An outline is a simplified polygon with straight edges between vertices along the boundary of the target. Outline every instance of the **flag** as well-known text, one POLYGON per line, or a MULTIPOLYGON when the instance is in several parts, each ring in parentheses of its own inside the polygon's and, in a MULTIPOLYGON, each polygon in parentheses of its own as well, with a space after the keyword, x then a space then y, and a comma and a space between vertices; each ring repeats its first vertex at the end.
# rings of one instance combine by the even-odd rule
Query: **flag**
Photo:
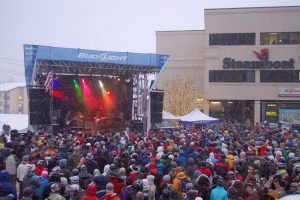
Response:
POLYGON ((49 71, 46 76, 46 79, 44 84, 46 91, 46 92, 50 90, 51 90, 52 86, 53 76, 53 72, 51 71, 49 71))

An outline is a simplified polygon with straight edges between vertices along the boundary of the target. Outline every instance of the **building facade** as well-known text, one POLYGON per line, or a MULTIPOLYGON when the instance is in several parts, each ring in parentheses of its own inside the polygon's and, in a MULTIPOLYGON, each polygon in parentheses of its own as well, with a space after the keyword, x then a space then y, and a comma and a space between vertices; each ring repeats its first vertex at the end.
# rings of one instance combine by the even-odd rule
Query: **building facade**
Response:
POLYGON ((0 84, 0 113, 7 114, 28 114, 28 100, 26 87, 26 83, 24 82, 20 82, 16 83, 8 83, 0 84))
POLYGON ((209 110, 204 111, 209 115, 224 120, 242 123, 249 125, 260 121, 296 123, 300 123, 300 21, 300 7, 270 7, 266 8, 209 9, 205 10, 205 30, 199 31, 175 31, 157 32, 157 52, 169 54, 170 58, 159 78, 157 87, 163 90, 164 83, 179 74, 190 74, 201 87, 201 91, 210 103, 209 110))

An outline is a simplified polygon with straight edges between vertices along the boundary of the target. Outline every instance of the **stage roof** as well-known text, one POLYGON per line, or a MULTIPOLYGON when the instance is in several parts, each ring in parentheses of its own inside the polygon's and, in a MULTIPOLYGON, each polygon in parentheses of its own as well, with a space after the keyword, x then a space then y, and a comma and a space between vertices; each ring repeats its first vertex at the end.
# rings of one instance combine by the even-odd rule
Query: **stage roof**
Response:
POLYGON ((67 48, 56 47, 37 45, 32 45, 24 44, 24 57, 25 69, 26 85, 28 86, 33 84, 34 78, 50 71, 58 74, 75 75, 79 74, 92 75, 117 75, 127 73, 158 73, 163 67, 169 56, 160 54, 153 54, 137 53, 123 52, 101 51, 83 49, 67 48))

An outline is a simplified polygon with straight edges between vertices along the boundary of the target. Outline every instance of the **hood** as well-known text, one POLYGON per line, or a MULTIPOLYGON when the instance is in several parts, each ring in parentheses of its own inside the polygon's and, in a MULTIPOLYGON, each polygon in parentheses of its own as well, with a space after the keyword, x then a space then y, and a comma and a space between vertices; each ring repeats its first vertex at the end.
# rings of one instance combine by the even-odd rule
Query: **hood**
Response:
POLYGON ((104 169, 104 173, 103 174, 105 175, 109 172, 110 168, 110 166, 109 165, 105 165, 104 169))
POLYGON ((96 196, 96 190, 97 192, 96 185, 97 184, 92 183, 88 185, 87 190, 87 195, 92 196, 96 196))
POLYGON ((232 160, 234 159, 234 156, 230 154, 229 153, 226 157, 227 159, 232 160))
POLYGON ((177 177, 182 178, 186 178, 186 176, 184 172, 179 172, 177 175, 177 177))
POLYGON ((5 170, 4 170, 0 172, 0 182, 9 182, 9 172, 5 170))
POLYGON ((156 168, 155 163, 151 162, 149 164, 149 168, 152 169, 156 168))

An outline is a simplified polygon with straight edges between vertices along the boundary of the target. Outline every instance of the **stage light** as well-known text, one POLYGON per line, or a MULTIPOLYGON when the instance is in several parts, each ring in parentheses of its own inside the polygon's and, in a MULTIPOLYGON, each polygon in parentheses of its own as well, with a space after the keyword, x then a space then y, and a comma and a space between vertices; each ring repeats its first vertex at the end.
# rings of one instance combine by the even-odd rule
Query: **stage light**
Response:
POLYGON ((118 77, 117 80, 118 81, 122 80, 118 77))
POLYGON ((73 83, 75 88, 78 89, 79 87, 79 86, 76 80, 74 79, 73 78, 73 83))
POLYGON ((124 82, 129 83, 130 81, 130 79, 128 78, 124 80, 126 81, 124 82))
POLYGON ((100 88, 103 88, 103 82, 102 84, 101 80, 99 80, 99 84, 100 88))
POLYGON ((85 80, 82 78, 81 80, 83 84, 85 84, 85 80))
POLYGON ((112 93, 109 91, 107 91, 107 95, 110 95, 112 93))

